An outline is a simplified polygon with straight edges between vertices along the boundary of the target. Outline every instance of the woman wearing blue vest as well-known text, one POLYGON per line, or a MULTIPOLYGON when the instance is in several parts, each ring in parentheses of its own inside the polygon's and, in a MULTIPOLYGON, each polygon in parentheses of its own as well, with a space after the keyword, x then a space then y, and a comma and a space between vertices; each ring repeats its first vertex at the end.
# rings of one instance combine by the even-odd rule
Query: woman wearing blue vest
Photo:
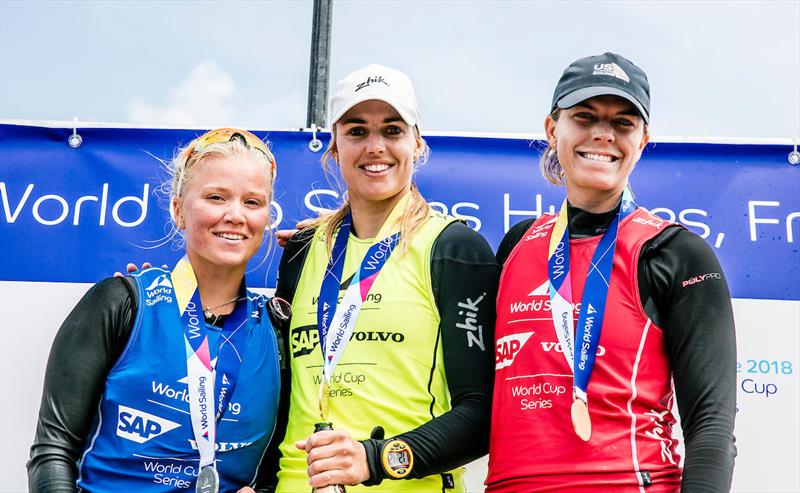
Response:
POLYGON ((322 162, 346 184, 342 206, 291 238, 282 258, 276 295, 293 302, 289 335, 292 382, 288 425, 281 451, 278 491, 297 492, 338 484, 355 485, 347 491, 464 491, 461 465, 486 453, 493 359, 492 350, 495 296, 499 270, 487 241, 463 223, 433 211, 413 182, 414 171, 427 159, 428 149, 419 132, 419 112, 411 81, 404 73, 372 64, 339 80, 331 107, 332 137, 322 162), (314 431, 318 422, 331 422, 334 430, 314 431))
POLYGON ((274 433, 281 383, 277 337, 270 317, 280 318, 276 303, 246 289, 244 276, 247 263, 258 251, 269 223, 276 161, 266 144, 245 130, 219 129, 204 134, 181 150, 171 164, 171 215, 185 243, 185 255, 171 271, 150 268, 125 278, 109 278, 95 285, 78 304, 60 328, 50 353, 35 440, 28 465, 30 491, 35 492, 71 491, 112 492, 122 491, 175 492, 190 489, 200 492, 232 492, 249 485, 258 488, 274 481, 276 458, 274 433))

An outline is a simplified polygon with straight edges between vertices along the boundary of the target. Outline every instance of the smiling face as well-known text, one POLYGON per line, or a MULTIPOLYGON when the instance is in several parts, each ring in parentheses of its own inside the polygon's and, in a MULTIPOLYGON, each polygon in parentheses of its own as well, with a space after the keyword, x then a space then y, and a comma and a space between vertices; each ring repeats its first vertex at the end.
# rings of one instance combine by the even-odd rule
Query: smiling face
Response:
POLYGON ((628 178, 638 160, 649 138, 645 131, 644 121, 631 103, 617 96, 598 96, 582 102, 570 108, 561 110, 557 120, 550 116, 545 119, 545 129, 551 146, 557 150, 558 160, 564 172, 568 199, 572 205, 594 212, 603 212, 613 209, 628 182, 628 178))
POLYGON ((229 156, 209 155, 195 165, 189 182, 185 184, 182 197, 173 199, 178 224, 184 232, 187 255, 196 272, 201 269, 232 269, 244 271, 247 263, 260 247, 269 218, 271 182, 264 164, 246 155, 229 156))
POLYGON ((415 161, 423 150, 424 144, 422 140, 416 137, 414 129, 404 122, 397 111, 390 104, 377 100, 368 100, 357 105, 346 112, 335 124, 335 148, 332 153, 335 160, 339 163, 342 176, 347 186, 350 203, 355 210, 361 207, 385 207, 390 210, 410 188, 415 161))

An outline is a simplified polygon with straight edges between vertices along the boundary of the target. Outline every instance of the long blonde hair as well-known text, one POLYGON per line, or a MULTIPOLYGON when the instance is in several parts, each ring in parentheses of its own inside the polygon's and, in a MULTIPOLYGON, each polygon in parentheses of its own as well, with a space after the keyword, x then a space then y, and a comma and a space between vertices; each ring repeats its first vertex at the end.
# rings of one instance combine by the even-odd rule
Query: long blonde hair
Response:
MULTIPOLYGON (((332 253, 335 232, 339 227, 343 220, 351 210, 347 194, 331 164, 331 160, 335 161, 332 156, 337 153, 336 140, 336 129, 334 124, 331 130, 331 139, 327 148, 322 157, 322 169, 331 184, 335 182, 341 193, 342 203, 335 211, 323 214, 314 220, 309 227, 323 229, 326 247, 329 257, 332 253)), ((400 238, 398 249, 401 255, 408 252, 411 240, 426 222, 431 213, 432 209, 420 193, 416 184, 412 180, 410 192, 411 196, 400 218, 400 238)), ((415 171, 428 160, 430 153, 430 148, 421 136, 417 127, 414 126, 414 136, 422 146, 422 153, 415 159, 414 166, 415 171)))

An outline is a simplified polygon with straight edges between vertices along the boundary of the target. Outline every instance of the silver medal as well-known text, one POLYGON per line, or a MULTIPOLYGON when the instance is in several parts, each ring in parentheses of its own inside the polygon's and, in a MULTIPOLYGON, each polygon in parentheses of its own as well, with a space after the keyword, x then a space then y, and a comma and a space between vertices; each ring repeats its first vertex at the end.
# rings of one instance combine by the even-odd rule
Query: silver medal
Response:
POLYGON ((219 477, 215 467, 210 465, 202 468, 198 476, 196 484, 196 493, 219 493, 219 477))

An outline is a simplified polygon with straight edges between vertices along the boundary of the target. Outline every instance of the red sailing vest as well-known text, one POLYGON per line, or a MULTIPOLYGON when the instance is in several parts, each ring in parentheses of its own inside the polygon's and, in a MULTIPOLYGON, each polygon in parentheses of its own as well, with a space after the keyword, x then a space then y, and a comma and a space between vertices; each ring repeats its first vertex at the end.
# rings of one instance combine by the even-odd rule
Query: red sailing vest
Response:
MULTIPOLYGON (((536 220, 511 253, 503 269, 497 300, 496 347, 496 364, 487 492, 557 491, 672 492, 679 490, 681 477, 680 461, 671 429, 675 421, 671 412, 673 392, 669 365, 661 329, 651 322, 641 306, 637 278, 637 263, 642 246, 671 224, 639 208, 620 224, 603 324, 594 368, 588 388, 588 405, 592 427, 591 439, 585 443, 574 432, 570 416, 573 376, 559 344, 551 316, 547 266, 548 246, 556 215, 545 215, 536 220)), ((601 236, 570 240, 570 263, 573 300, 581 300, 590 261, 601 236)), ((580 308, 578 304, 573 311, 576 327, 580 308)))

